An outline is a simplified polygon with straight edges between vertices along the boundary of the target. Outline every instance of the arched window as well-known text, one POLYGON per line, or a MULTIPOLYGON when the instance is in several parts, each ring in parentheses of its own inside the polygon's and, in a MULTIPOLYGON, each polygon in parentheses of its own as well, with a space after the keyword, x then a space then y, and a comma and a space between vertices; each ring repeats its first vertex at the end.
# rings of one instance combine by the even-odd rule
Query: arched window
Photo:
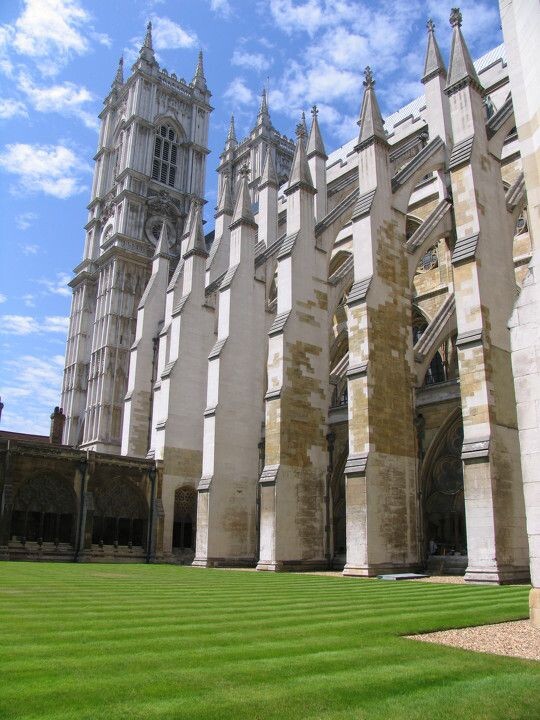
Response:
POLYGON ((112 478, 98 482, 94 490, 94 518, 92 542, 101 546, 105 545, 124 546, 145 546, 144 533, 147 517, 147 509, 146 502, 137 486, 130 481, 119 478, 112 478))
POLYGON ((153 162, 152 169, 152 179, 168 185, 174 187, 176 178, 178 155, 178 139, 175 130, 169 125, 162 124, 157 130, 155 141, 153 162))

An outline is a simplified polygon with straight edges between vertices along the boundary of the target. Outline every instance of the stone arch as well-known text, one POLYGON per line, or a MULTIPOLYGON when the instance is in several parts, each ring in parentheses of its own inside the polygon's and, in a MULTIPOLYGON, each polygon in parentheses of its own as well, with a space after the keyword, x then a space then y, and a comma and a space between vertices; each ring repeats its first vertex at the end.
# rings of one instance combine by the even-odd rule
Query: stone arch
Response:
POLYGON ((124 546, 144 546, 146 542, 145 536, 148 517, 148 504, 141 491, 136 484, 127 478, 115 477, 99 480, 93 489, 94 505, 93 533, 92 542, 101 546, 105 545, 124 546))
MULTIPOLYGON (((429 448, 423 462, 420 480, 424 534, 424 549, 427 556, 445 558, 466 558, 467 549, 466 540, 466 529, 462 462, 461 453, 463 438, 463 426, 461 408, 456 408, 447 418, 440 428, 429 448), (429 547, 433 541, 437 547, 429 547)), ((458 562, 464 572, 467 560, 458 562)))
POLYGON ((179 553, 194 552, 195 546, 197 509, 197 493, 196 489, 189 485, 182 485, 176 489, 174 499, 174 509, 173 532, 172 547, 174 552, 179 553))
POLYGON ((12 513, 11 533, 12 539, 23 543, 27 541, 63 543, 73 543, 76 523, 76 496, 70 483, 62 477, 55 475, 42 476, 36 475, 23 483, 15 496, 12 513))

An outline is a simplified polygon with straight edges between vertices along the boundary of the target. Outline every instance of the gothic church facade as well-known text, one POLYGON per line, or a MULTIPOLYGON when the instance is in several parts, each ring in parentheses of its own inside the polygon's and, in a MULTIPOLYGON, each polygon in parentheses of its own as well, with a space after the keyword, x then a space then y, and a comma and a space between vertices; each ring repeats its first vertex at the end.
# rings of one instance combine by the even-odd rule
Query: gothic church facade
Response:
POLYGON ((425 94, 383 121, 370 68, 366 68, 357 137, 328 156, 314 106, 309 130, 302 119, 293 142, 273 127, 265 92, 249 137, 237 141, 233 119, 220 158, 215 230, 206 236, 202 224, 210 100, 201 57, 190 84, 159 68, 152 49, 151 25, 129 79, 120 67, 104 105, 83 259, 75 273, 62 402, 66 418, 63 443, 84 456, 77 522, 82 558, 127 558, 134 548, 151 545, 151 559, 200 566, 251 566, 261 570, 341 568, 346 575, 366 576, 417 569, 464 574, 469 581, 504 583, 529 579, 529 557, 509 319, 532 256, 524 173, 503 45, 473 63, 462 32, 460 12, 451 14, 452 46, 447 69, 429 21, 423 81, 425 94), (111 524, 106 507, 94 514, 91 468, 110 462, 117 468, 108 475, 141 495, 120 538, 121 507, 111 524))

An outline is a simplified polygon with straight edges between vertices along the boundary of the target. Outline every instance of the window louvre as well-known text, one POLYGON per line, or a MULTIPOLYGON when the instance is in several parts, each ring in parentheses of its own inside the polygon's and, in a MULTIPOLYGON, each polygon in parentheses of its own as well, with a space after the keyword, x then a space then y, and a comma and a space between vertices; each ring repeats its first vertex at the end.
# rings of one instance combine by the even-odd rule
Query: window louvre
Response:
POLYGON ((161 125, 156 132, 154 152, 154 158, 152 168, 152 178, 173 187, 176 180, 176 174, 178 155, 178 146, 176 133, 173 128, 168 125, 161 125))

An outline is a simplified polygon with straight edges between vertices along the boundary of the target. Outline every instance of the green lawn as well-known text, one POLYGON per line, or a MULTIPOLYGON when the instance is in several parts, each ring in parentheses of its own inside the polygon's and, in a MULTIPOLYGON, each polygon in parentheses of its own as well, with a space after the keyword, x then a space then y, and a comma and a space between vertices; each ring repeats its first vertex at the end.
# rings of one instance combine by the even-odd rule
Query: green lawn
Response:
POLYGON ((540 718, 540 663, 462 651, 400 638, 402 634, 527 617, 527 586, 491 587, 379 581, 305 575, 282 575, 146 565, 100 565, 0 563, 0 720, 49 718, 87 720, 219 719, 316 718, 419 718, 426 720, 457 718, 540 718))

